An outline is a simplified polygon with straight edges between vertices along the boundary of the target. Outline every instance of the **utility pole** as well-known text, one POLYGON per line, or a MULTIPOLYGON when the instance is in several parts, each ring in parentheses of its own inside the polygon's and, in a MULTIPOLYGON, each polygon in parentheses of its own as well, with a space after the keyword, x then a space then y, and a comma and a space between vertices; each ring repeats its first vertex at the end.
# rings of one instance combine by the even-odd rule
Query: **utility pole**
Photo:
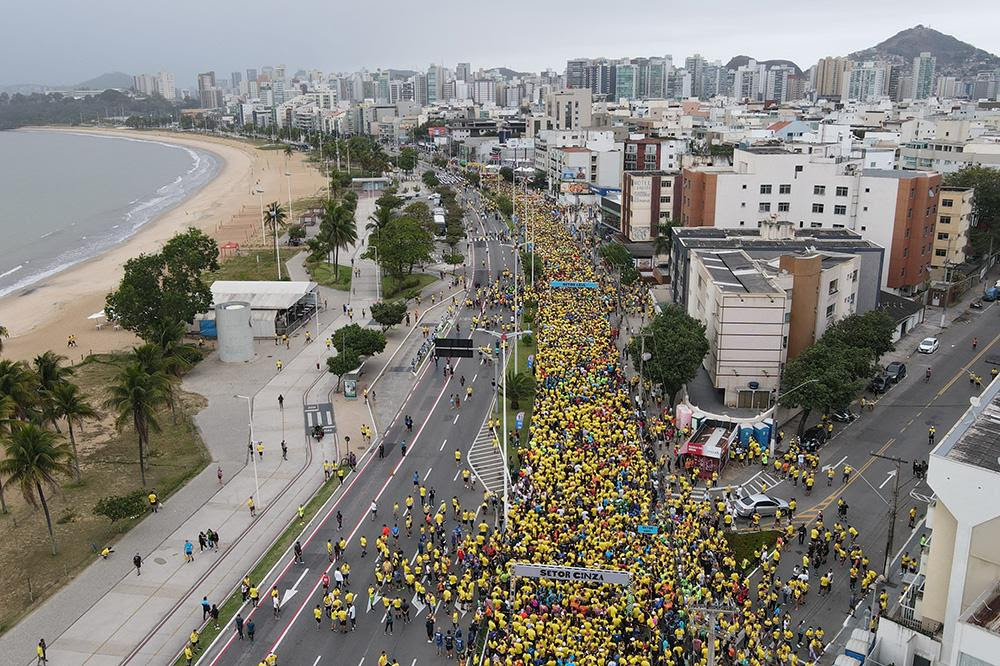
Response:
POLYGON ((695 612, 701 612, 705 614, 709 624, 708 628, 707 647, 707 666, 716 666, 715 651, 716 629, 720 616, 725 615, 732 616, 738 614, 738 610, 729 608, 712 606, 687 606, 688 613, 695 612))
POLYGON ((894 532, 898 508, 899 479, 901 466, 909 462, 898 457, 884 455, 874 452, 869 453, 873 457, 889 461, 894 463, 896 467, 896 471, 894 476, 893 497, 889 519, 888 533, 883 566, 883 573, 887 585, 891 585, 891 572, 889 567, 894 537, 894 532))

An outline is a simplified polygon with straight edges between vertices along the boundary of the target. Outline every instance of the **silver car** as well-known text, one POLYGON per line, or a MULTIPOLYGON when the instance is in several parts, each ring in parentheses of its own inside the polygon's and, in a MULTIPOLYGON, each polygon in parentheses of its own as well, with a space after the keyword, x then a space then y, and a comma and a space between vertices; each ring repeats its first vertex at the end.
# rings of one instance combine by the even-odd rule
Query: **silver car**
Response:
POLYGON ((782 499, 771 497, 765 494, 758 493, 745 496, 740 498, 735 502, 736 514, 742 518, 750 518, 755 511, 762 516, 773 516, 779 508, 787 514, 789 507, 788 502, 782 499))

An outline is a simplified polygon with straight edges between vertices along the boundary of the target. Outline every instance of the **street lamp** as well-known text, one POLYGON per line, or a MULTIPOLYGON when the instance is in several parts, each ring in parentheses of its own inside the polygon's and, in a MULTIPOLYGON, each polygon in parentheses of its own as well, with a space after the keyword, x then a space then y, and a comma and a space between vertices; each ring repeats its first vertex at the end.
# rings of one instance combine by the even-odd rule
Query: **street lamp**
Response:
POLYGON ((503 506, 504 512, 503 525, 506 530, 509 510, 509 495, 508 486, 509 468, 507 454, 507 425, 506 364, 507 360, 506 351, 506 342, 508 338, 514 338, 515 350, 518 336, 532 334, 531 330, 515 332, 509 335, 482 328, 477 328, 473 331, 489 334, 501 341, 501 363, 500 367, 502 384, 502 439, 500 450, 504 466, 503 483, 503 506))
POLYGON ((246 400, 248 408, 249 442, 248 452, 253 462, 254 477, 255 485, 255 494, 258 504, 264 505, 260 494, 256 460, 253 449, 254 438, 253 419, 253 397, 236 394, 233 398, 246 400))
MULTIPOLYGON (((773 426, 771 429, 769 447, 769 455, 773 457, 776 445, 776 436, 778 429, 777 410, 779 405, 778 404, 781 395, 780 386, 780 377, 779 383, 775 393, 775 404, 773 410, 773 426)), ((801 383, 783 393, 786 395, 795 391, 802 387, 812 383, 816 383, 820 379, 814 378, 801 383)))
POLYGON ((257 185, 253 191, 258 195, 260 211, 260 218, 262 238, 262 244, 266 244, 266 234, 264 222, 262 198, 263 190, 260 186, 258 181, 257 185))

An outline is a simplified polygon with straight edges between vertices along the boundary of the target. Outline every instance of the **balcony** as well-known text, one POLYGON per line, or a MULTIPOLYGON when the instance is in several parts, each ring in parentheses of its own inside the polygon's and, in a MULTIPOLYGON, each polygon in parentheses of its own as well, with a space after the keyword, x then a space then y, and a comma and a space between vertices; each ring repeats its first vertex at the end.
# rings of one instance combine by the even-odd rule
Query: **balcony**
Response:
POLYGON ((989 588, 960 616, 959 620, 981 628, 994 634, 1000 635, 1000 579, 989 588))

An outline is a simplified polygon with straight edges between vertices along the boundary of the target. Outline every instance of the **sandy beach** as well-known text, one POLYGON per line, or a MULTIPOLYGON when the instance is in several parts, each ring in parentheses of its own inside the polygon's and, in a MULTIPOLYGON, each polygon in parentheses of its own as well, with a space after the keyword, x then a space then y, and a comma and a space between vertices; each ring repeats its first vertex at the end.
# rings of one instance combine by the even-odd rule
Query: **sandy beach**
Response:
MULTIPOLYGON (((207 150, 221 158, 223 164, 217 177, 190 198, 147 225, 125 242, 100 255, 0 300, 0 320, 11 335, 3 344, 5 358, 29 359, 50 348, 78 362, 85 354, 111 351, 135 344, 138 339, 127 331, 116 331, 105 325, 100 330, 88 316, 103 309, 106 294, 119 283, 124 262, 141 253, 155 252, 178 231, 191 226, 199 228, 222 243, 232 240, 244 246, 260 243, 259 200, 252 190, 259 181, 265 204, 276 199, 287 207, 288 194, 284 154, 280 151, 262 151, 247 143, 223 138, 181 135, 167 132, 138 132, 127 130, 72 130, 75 132, 90 131, 103 134, 155 139, 207 150), (67 349, 68 335, 75 335, 78 347, 67 349)), ((325 178, 297 152, 289 161, 292 200, 316 194, 325 186, 325 178)))

